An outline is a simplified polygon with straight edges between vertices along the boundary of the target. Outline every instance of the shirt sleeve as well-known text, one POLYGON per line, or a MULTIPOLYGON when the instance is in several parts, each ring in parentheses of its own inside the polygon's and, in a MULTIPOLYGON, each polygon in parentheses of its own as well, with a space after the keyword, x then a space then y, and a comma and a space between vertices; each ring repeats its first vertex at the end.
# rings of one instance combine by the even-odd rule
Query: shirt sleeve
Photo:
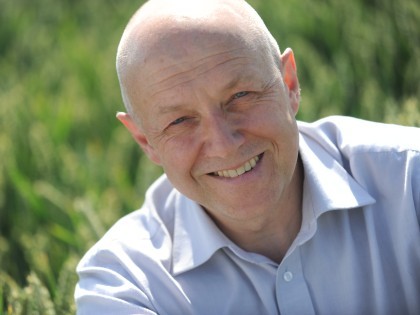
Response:
POLYGON ((136 283, 130 275, 130 271, 118 262, 122 257, 118 257, 112 252, 101 251, 94 254, 88 253, 82 260, 77 269, 79 280, 75 292, 75 298, 77 310, 77 315, 116 315, 135 314, 154 315, 158 314, 155 310, 145 291, 142 287, 141 283, 136 283))

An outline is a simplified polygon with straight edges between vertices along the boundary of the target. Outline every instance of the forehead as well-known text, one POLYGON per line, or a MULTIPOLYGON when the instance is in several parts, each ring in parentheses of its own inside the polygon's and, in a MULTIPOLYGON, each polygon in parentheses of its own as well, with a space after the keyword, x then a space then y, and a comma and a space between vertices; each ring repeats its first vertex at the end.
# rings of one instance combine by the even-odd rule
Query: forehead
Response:
POLYGON ((155 96, 160 93, 176 88, 186 83, 194 81, 198 83, 200 78, 210 77, 218 82, 212 82, 212 84, 235 80, 236 77, 242 77, 251 76, 253 72, 262 72, 265 68, 269 68, 271 59, 265 49, 250 39, 240 34, 219 29, 210 29, 197 28, 195 29, 169 29, 163 34, 156 34, 156 38, 154 43, 131 70, 132 74, 130 80, 134 91, 137 91, 137 100, 139 101, 145 97, 155 96))

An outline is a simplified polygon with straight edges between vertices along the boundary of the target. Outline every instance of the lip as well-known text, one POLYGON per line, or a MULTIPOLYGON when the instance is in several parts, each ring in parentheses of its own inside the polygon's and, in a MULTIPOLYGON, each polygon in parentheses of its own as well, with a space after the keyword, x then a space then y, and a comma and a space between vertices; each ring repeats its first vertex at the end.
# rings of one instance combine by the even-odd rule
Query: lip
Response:
POLYGON ((225 169, 207 174, 216 178, 232 180, 231 179, 239 178, 244 175, 250 173, 256 168, 257 168, 261 161, 264 155, 264 153, 260 153, 262 154, 257 155, 243 163, 242 165, 236 168, 229 169, 225 169))

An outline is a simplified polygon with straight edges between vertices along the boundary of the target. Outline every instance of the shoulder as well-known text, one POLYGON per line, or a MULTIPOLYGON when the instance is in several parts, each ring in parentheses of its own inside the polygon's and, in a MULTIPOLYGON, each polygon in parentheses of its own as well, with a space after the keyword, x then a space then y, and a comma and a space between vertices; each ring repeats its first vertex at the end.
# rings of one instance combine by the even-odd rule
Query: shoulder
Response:
POLYGON ((172 228, 175 199, 178 193, 172 186, 164 175, 154 182, 150 187, 146 193, 146 197, 143 206, 139 209, 118 220, 94 246, 88 251, 80 262, 79 266, 85 266, 105 263, 104 257, 108 258, 110 264, 113 259, 118 260, 118 256, 124 253, 124 255, 137 255, 142 253, 146 255, 159 257, 163 251, 170 251, 169 245, 171 242, 171 232, 172 228), (168 245, 162 248, 163 243, 168 245))
POLYGON ((321 145, 326 147, 331 146, 336 147, 344 154, 350 155, 359 152, 396 152, 409 151, 420 152, 420 128, 381 123, 368 121, 350 117, 338 116, 332 116, 317 121, 313 123, 298 122, 300 134, 304 137, 317 142, 321 145))

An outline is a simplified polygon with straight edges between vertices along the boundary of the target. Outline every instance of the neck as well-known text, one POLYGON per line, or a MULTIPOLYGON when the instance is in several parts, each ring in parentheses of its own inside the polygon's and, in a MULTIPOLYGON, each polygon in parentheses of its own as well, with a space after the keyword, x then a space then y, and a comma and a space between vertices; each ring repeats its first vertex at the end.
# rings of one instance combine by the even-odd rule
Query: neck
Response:
POLYGON ((283 202, 281 206, 269 215, 263 218, 259 218, 250 222, 242 222, 237 226, 227 226, 216 222, 224 233, 234 242, 243 249, 250 252, 258 253, 267 257, 275 262, 280 263, 300 230, 302 217, 302 206, 303 174, 303 166, 299 157, 292 180, 288 188, 284 193, 283 202))

